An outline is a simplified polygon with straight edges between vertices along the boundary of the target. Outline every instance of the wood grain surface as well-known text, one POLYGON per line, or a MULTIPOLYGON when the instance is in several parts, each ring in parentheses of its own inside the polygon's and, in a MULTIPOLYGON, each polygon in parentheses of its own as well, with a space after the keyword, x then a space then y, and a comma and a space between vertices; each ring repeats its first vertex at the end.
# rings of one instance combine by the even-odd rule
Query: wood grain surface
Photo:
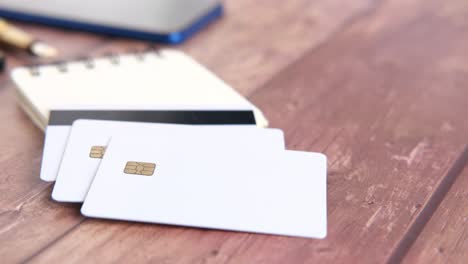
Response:
MULTIPOLYGON (((78 204, 60 204, 49 199, 52 185, 39 179, 43 135, 16 105, 13 86, 5 72, 0 78, 0 136, 0 260, 5 263, 28 262, 44 263, 67 262, 238 263, 393 263, 403 261, 407 263, 463 263, 467 258, 467 171, 461 172, 468 162, 468 122, 465 116, 468 110, 468 6, 464 0, 444 1, 431 0, 283 1, 239 1, 226 1, 226 16, 184 44, 175 47, 186 52, 205 65, 260 107, 271 121, 271 126, 284 129, 289 149, 324 152, 328 157, 328 237, 323 240, 318 240, 89 219, 80 215, 78 204)), ((61 60, 144 49, 149 43, 27 24, 16 24, 60 48, 61 60)), ((9 67, 47 62, 35 59, 13 49, 6 49, 9 67)))
POLYGON ((454 263, 461 262, 468 260, 468 200, 468 169, 465 169, 462 175, 455 181, 446 197, 442 202, 413 245, 404 260, 404 263, 454 263))

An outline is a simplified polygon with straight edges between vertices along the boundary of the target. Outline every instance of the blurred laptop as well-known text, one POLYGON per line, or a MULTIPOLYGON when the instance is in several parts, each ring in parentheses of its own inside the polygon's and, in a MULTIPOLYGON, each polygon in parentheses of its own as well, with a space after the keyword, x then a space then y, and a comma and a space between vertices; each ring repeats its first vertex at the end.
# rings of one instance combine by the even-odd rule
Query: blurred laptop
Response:
POLYGON ((221 0, 68 0, 64 1, 50 0, 0 0, 0 17, 61 27, 107 34, 112 35, 168 43, 178 43, 182 42, 211 22, 222 15, 223 11, 221 0))

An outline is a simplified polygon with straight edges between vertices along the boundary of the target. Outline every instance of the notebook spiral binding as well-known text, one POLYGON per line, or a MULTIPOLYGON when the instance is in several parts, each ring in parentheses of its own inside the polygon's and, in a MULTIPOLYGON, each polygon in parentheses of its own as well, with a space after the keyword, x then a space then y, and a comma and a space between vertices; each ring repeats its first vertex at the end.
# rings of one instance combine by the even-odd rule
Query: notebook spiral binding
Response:
MULTIPOLYGON (((57 61, 49 63, 43 64, 35 64, 30 66, 29 69, 31 76, 40 76, 41 72, 39 71, 41 66, 51 65, 55 65, 59 73, 66 73, 69 71, 68 64, 80 62, 84 64, 85 68, 90 69, 95 69, 95 64, 94 59, 86 56, 80 57, 76 59, 68 61, 57 61)), ((139 61, 144 62, 146 55, 151 53, 156 55, 161 58, 163 58, 163 56, 158 48, 151 47, 141 51, 133 51, 129 53, 125 53, 125 55, 132 55, 139 61)), ((112 65, 120 65, 121 61, 120 60, 120 55, 110 52, 99 58, 107 58, 112 65)))

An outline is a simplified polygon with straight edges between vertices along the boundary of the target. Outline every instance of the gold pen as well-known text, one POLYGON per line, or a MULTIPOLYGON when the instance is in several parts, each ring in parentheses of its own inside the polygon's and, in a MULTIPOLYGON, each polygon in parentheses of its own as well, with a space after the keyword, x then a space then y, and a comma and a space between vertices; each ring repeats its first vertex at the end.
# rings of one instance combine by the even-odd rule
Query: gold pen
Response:
POLYGON ((13 26, 3 19, 0 18, 0 41, 12 46, 22 49, 26 50, 30 53, 37 56, 42 57, 53 57, 57 55, 57 50, 53 47, 45 43, 35 39, 27 33, 13 26))

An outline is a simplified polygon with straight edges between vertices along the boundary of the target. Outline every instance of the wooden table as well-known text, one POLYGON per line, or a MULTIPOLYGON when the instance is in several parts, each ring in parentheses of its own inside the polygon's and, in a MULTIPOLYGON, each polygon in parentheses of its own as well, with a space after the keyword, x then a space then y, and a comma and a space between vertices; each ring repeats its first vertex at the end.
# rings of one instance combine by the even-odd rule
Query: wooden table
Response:
MULTIPOLYGON (((328 237, 323 240, 306 239, 88 219, 79 214, 79 205, 69 205, 53 202, 50 197, 52 184, 40 181, 39 173, 44 133, 35 127, 15 103, 13 86, 6 73, 2 74, 0 85, 0 262, 5 263, 26 261, 48 263, 78 262, 229 263, 377 263, 402 261, 406 263, 468 263, 468 169, 463 169, 468 162, 468 1, 406 0, 384 1, 360 0, 314 0, 265 1, 233 0, 226 3, 226 16, 178 48, 193 56, 259 106, 269 118, 272 126, 284 129, 289 149, 324 152, 328 157, 328 237)), ((61 59, 143 49, 148 43, 17 23, 22 27, 61 49, 61 59)), ((16 66, 40 62, 18 51, 7 50, 9 69, 16 66)))

